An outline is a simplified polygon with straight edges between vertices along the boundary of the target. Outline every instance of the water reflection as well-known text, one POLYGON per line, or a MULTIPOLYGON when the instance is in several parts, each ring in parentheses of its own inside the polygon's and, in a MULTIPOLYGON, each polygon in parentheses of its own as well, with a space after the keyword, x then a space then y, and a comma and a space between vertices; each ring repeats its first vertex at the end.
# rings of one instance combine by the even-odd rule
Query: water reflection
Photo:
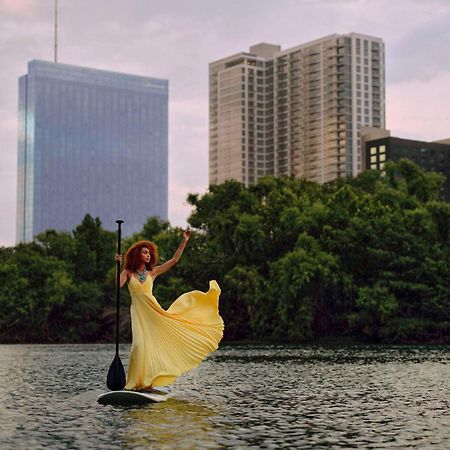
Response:
POLYGON ((219 413, 209 406, 171 398, 165 403, 149 405, 126 412, 123 417, 128 426, 124 431, 122 438, 127 443, 129 448, 147 447, 164 449, 165 448, 176 449, 183 448, 188 442, 190 448, 213 448, 218 445, 214 435, 214 428, 211 418, 219 413))

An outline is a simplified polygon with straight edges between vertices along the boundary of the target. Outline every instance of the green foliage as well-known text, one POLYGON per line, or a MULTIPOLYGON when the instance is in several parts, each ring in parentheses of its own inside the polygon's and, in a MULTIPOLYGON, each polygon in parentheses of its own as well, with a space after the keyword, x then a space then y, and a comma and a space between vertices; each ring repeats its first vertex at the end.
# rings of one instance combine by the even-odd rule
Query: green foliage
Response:
POLYGON ((386 163, 386 177, 376 171, 368 171, 355 178, 340 180, 321 186, 307 181, 287 178, 265 178, 246 190, 241 183, 231 181, 212 187, 203 197, 191 195, 188 201, 195 207, 188 223, 204 233, 206 261, 214 262, 217 276, 223 280, 222 306, 226 324, 233 336, 252 338, 266 337, 299 341, 322 335, 351 334, 375 340, 415 340, 412 333, 396 333, 396 325, 426 321, 427 334, 419 333, 417 340, 431 339, 435 329, 438 341, 449 318, 449 237, 450 211, 448 204, 437 199, 442 176, 423 171, 408 160, 402 160, 399 164, 386 163), (250 277, 260 277, 264 283, 255 282, 260 292, 256 292, 250 277), (255 295, 254 303, 244 300, 255 295))
POLYGON ((169 223, 160 219, 156 217, 149 217, 146 222, 143 226, 142 230, 138 232, 133 234, 129 237, 124 240, 124 248, 127 249, 135 242, 141 240, 147 240, 152 241, 161 233, 169 229, 170 227, 169 223))
POLYGON ((34 301, 33 294, 29 287, 28 280, 21 276, 21 271, 17 264, 12 263, 2 263, 0 266, 0 281, 2 288, 0 291, 0 324, 1 336, 3 340, 17 341, 21 339, 22 335, 26 330, 26 325, 31 317, 34 306, 34 301))
POLYGON ((267 311, 267 307, 262 296, 264 281, 260 274, 256 271, 254 267, 240 266, 236 266, 226 274, 222 282, 221 309, 221 313, 227 325, 225 329, 225 337, 231 339, 236 340, 248 337, 253 329, 258 337, 262 337, 266 335, 268 324, 264 323, 265 316, 264 311, 267 311))
POLYGON ((52 256, 45 256, 42 249, 35 243, 19 245, 11 255, 8 263, 0 264, 0 281, 3 287, 0 291, 0 328, 3 339, 21 340, 25 336, 38 340, 46 340, 50 338, 48 317, 53 308, 63 303, 65 294, 70 284, 70 280, 67 274, 67 263, 52 256))
POLYGON ((337 275, 339 268, 336 257, 321 250, 319 243, 312 237, 303 232, 297 240, 296 248, 271 264, 270 277, 267 293, 270 298, 275 300, 275 325, 273 329, 273 336, 279 339, 290 340, 305 340, 314 337, 330 319, 324 307, 326 302, 333 304, 330 299, 339 280, 337 275))
POLYGON ((87 215, 72 234, 50 230, 37 236, 34 242, 16 246, 12 251, 2 249, 0 261, 0 281, 3 287, 0 291, 0 338, 5 341, 72 342, 97 339, 102 327, 99 317, 103 307, 110 301, 110 284, 106 277, 114 257, 115 234, 102 229, 100 221, 87 215))
POLYGON ((356 304, 357 310, 349 315, 349 322, 350 326, 356 329, 365 335, 371 338, 378 338, 385 333, 385 327, 388 327, 392 318, 396 316, 399 306, 397 299, 386 287, 376 284, 369 287, 362 287, 358 289, 356 304))
POLYGON ((82 281, 82 282, 70 285, 70 289, 66 292, 65 301, 52 310, 51 321, 55 338, 59 341, 92 341, 97 339, 101 326, 99 319, 102 309, 102 292, 99 284, 94 282, 82 281))
POLYGON ((405 180, 408 193, 413 196, 417 197, 420 201, 424 202, 437 199, 439 192, 439 188, 444 181, 445 177, 441 174, 433 172, 425 172, 418 167, 418 166, 408 159, 401 159, 397 166, 399 172, 405 180))
MULTIPOLYGON (((450 342, 450 205, 438 198, 442 176, 425 172, 409 161, 403 160, 397 164, 387 162, 385 175, 376 171, 367 171, 355 178, 341 179, 322 185, 301 179, 265 177, 249 189, 235 180, 212 186, 205 195, 189 194, 192 213, 188 220, 193 232, 179 265, 155 282, 155 295, 165 308, 182 293, 195 289, 206 290, 211 279, 217 280, 221 288, 220 309, 225 322, 225 339, 268 339, 303 341, 323 336, 348 336, 382 342, 450 342)), ((11 342, 32 341, 52 342, 111 340, 114 333, 115 307, 114 275, 115 233, 104 230, 99 220, 88 216, 71 234, 48 230, 35 238, 34 242, 0 250, 0 339, 11 342)), ((183 230, 155 217, 148 219, 141 230, 124 240, 123 253, 137 240, 152 240, 157 242, 161 263, 171 258, 180 243, 183 230)), ((122 291, 121 336, 130 338, 128 310, 130 299, 126 289, 122 291)))
POLYGON ((99 218, 93 219, 89 214, 85 216, 82 222, 73 232, 75 243, 75 250, 74 261, 75 277, 80 280, 87 281, 97 281, 102 278, 107 271, 111 266, 111 260, 113 260, 115 252, 115 244, 116 240, 115 233, 102 229, 99 218))

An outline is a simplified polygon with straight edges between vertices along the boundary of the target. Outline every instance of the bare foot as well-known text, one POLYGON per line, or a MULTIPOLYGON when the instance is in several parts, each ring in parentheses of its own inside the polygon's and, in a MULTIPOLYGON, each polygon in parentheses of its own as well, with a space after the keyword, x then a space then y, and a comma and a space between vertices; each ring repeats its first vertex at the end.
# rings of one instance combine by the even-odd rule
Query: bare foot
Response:
POLYGON ((143 389, 138 390, 141 392, 152 392, 153 390, 153 386, 149 386, 151 387, 147 387, 143 389))

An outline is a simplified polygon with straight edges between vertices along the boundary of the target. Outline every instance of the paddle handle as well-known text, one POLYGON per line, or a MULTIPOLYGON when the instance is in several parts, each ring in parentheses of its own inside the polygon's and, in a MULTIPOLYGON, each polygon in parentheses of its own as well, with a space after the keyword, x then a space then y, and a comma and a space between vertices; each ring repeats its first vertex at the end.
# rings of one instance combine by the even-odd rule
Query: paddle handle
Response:
MULTIPOLYGON (((116 354, 118 357, 119 349, 119 322, 120 300, 120 276, 121 262, 117 260, 116 265, 116 354)), ((117 249, 119 255, 121 255, 121 226, 124 220, 115 220, 118 225, 117 234, 117 249)))

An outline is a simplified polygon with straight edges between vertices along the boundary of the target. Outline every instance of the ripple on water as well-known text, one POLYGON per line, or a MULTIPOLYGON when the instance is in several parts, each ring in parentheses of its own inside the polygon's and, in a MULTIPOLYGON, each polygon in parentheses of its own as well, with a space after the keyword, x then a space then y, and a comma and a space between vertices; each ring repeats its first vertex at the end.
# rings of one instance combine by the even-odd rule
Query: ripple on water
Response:
POLYGON ((450 346, 390 346, 344 346, 340 347, 247 345, 224 346, 197 369, 180 378, 175 385, 172 397, 165 403, 137 407, 101 406, 96 403, 96 396, 104 390, 105 376, 114 352, 111 345, 23 346, 0 346, 0 378, 4 381, 0 393, 3 409, 1 416, 0 449, 119 449, 276 448, 450 448, 449 377, 450 346))

